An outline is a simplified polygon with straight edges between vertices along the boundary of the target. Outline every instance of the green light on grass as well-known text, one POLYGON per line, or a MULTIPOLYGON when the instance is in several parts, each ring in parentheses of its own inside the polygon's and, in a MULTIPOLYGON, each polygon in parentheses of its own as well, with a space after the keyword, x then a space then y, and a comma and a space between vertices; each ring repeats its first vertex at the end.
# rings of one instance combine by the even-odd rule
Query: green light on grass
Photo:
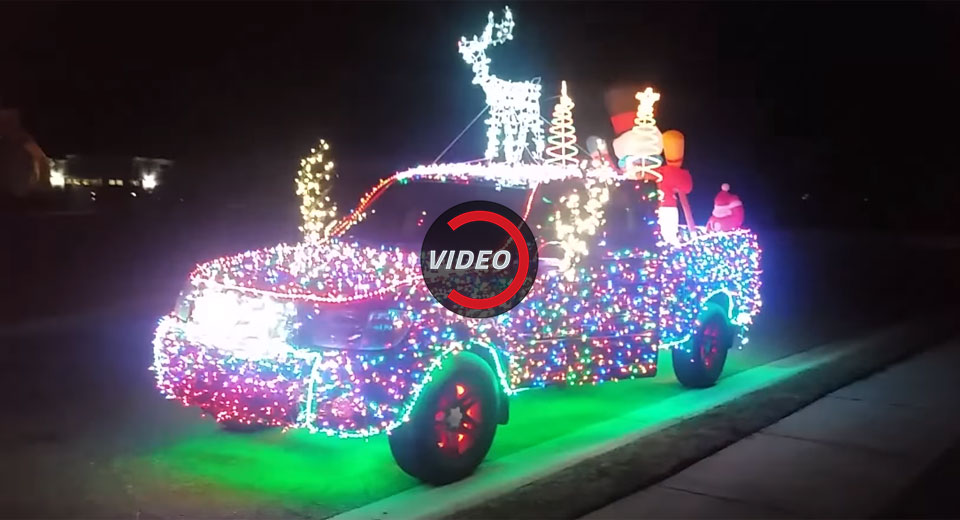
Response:
MULTIPOLYGON (((146 455, 118 460, 114 463, 143 501, 169 503, 173 513, 185 516, 222 516, 223 511, 237 511, 243 516, 328 516, 395 494, 417 485, 417 481, 400 470, 392 459, 386 436, 380 435, 365 439, 343 439, 297 430, 285 432, 270 430, 251 434, 222 432, 207 422, 200 431, 146 455), (210 504, 217 504, 215 513, 209 512, 210 504)), ((665 420, 670 413, 655 405, 666 399, 688 392, 674 380, 669 354, 660 357, 659 376, 594 386, 573 387, 561 386, 521 392, 511 398, 510 424, 499 428, 487 461, 496 460, 537 445, 648 407, 659 410, 653 420, 665 420)), ((724 375, 740 372, 751 364, 740 355, 730 355, 724 375)), ((786 374, 770 372, 771 382, 786 374)))

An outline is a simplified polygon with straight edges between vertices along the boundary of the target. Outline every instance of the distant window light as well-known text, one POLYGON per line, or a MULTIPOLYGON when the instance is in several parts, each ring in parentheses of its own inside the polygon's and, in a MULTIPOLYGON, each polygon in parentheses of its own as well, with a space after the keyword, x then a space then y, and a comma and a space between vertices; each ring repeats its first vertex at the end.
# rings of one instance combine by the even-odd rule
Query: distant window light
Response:
POLYGON ((66 181, 62 169, 54 167, 55 168, 51 168, 50 173, 49 180, 51 187, 57 188, 61 188, 65 186, 66 181))
POLYGON ((144 173, 141 179, 141 183, 144 190, 150 191, 156 188, 158 184, 157 175, 154 173, 144 173))

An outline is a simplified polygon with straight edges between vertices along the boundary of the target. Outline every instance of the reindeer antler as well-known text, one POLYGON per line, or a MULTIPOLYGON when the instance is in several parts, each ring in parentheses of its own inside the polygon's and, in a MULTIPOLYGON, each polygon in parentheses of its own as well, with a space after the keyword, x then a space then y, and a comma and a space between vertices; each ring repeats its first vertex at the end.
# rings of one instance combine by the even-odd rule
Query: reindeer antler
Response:
POLYGON ((485 32, 490 31, 491 27, 496 29, 496 38, 491 40, 491 45, 497 45, 503 43, 508 40, 512 39, 512 31, 515 24, 512 14, 509 7, 505 7, 503 21, 497 24, 493 24, 494 15, 492 11, 488 15, 488 28, 485 32))
POLYGON ((461 38, 459 43, 460 51, 468 62, 472 63, 477 58, 481 56, 487 47, 498 45, 512 39, 512 31, 515 24, 509 7, 505 7, 503 20, 499 23, 494 23, 494 14, 492 11, 488 13, 488 21, 482 33, 478 36, 474 36, 468 40, 465 36, 461 38), (497 32, 494 38, 494 28, 497 32), (467 59, 468 55, 474 59, 467 59))
POLYGON ((539 81, 508 81, 489 73, 491 59, 486 54, 486 49, 492 45, 498 45, 512 39, 512 33, 515 23, 510 9, 505 7, 502 21, 495 24, 494 13, 489 11, 486 26, 481 34, 470 39, 461 36, 459 43, 459 51, 464 61, 471 65, 474 74, 473 83, 481 86, 485 94, 490 115, 486 122, 488 126, 488 144, 485 156, 488 160, 493 160, 499 155, 501 148, 507 162, 513 164, 520 161, 531 134, 535 149, 534 157, 539 157, 543 150, 542 127, 539 104, 540 88, 539 81))

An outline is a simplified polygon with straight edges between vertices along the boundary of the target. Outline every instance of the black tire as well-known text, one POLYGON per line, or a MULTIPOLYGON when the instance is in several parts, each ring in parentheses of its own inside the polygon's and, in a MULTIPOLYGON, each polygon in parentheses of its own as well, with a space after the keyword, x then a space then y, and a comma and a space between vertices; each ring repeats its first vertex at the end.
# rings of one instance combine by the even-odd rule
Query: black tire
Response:
POLYGON ((698 318, 700 325, 687 342, 673 349, 673 362, 675 375, 682 385, 692 388, 705 388, 715 384, 723 370, 728 350, 732 347, 735 330, 729 323, 725 312, 718 304, 708 303, 698 318))
POLYGON ((412 476, 432 485, 442 485, 462 479, 473 473, 488 453, 496 431, 498 419, 498 387, 492 370, 482 358, 469 352, 462 352, 446 362, 423 390, 410 414, 410 420, 392 431, 389 437, 391 453, 401 469, 412 476))

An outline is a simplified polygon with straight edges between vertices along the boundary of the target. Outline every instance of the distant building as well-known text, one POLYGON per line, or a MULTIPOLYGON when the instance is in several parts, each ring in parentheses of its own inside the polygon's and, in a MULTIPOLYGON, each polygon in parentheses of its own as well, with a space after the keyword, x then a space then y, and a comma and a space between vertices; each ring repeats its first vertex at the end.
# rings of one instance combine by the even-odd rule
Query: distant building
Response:
POLYGON ((67 155, 65 159, 50 159, 49 185, 54 188, 67 189, 74 187, 127 189, 135 193, 138 189, 149 193, 159 186, 165 173, 172 167, 174 161, 158 158, 67 155))

